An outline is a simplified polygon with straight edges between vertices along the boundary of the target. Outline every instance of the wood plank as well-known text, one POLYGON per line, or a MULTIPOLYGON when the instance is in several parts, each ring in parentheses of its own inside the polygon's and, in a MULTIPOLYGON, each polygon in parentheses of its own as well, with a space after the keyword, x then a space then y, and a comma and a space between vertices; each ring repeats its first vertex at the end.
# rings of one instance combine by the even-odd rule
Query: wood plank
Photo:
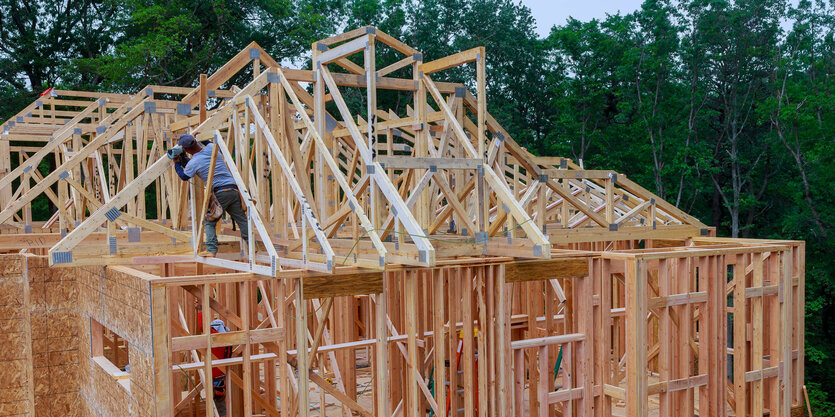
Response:
POLYGON ((560 278, 575 278, 584 277, 589 275, 589 266, 587 257, 564 257, 544 260, 530 260, 518 261, 506 264, 505 269, 505 278, 506 282, 521 282, 547 280, 560 278))
POLYGON ((478 56, 484 57, 485 53, 485 47, 477 47, 435 60, 418 65, 418 69, 426 75, 461 65, 476 61, 478 56))
POLYGON ((382 293, 383 287, 383 271, 370 271, 350 274, 341 274, 325 275, 305 276, 302 280, 304 287, 305 299, 326 298, 340 296, 353 296, 382 293))

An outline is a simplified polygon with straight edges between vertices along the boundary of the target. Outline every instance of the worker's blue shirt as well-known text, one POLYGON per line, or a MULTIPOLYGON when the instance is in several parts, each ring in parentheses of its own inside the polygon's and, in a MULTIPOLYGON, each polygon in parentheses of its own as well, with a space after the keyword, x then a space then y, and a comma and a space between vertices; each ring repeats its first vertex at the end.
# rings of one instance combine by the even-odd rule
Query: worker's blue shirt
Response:
MULTIPOLYGON (((179 164, 175 164, 175 169, 182 180, 187 180, 196 175, 205 182, 207 181, 211 159, 212 150, 215 145, 209 142, 199 153, 193 155, 184 168, 179 164)), ((218 155, 215 166, 212 188, 216 189, 236 186, 235 182, 221 155, 218 155)))

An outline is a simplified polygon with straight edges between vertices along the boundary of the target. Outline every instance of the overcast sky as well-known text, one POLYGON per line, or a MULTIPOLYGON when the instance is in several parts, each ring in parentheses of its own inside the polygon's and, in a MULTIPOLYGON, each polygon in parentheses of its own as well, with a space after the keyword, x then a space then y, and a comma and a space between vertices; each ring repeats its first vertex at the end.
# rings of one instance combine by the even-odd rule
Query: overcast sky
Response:
POLYGON ((570 16, 582 21, 587 21, 594 18, 605 19, 606 13, 614 14, 619 11, 624 15, 640 8, 643 0, 522 0, 522 3, 530 8, 533 16, 537 23, 537 32, 540 37, 547 36, 554 25, 564 25, 570 16))
MULTIPOLYGON (((537 24, 537 32, 540 37, 546 37, 554 25, 564 25, 569 17, 573 17, 581 21, 587 21, 594 18, 605 19, 606 14, 616 14, 619 10, 622 15, 630 13, 640 8, 644 0, 521 0, 523 4, 529 7, 537 24)), ((783 30, 789 30, 791 26, 784 21, 783 30)), ((796 5, 799 0, 790 0, 791 4, 796 5)))

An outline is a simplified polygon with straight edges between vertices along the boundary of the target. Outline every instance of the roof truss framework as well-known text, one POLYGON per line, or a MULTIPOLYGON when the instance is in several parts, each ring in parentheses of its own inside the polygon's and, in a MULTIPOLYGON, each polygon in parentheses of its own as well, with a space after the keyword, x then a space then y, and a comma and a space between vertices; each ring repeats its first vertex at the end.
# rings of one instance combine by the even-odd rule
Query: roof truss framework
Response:
MULTIPOLYGON (((534 156, 526 151, 487 112, 485 88, 486 50, 477 48, 425 63, 423 54, 372 27, 364 27, 313 44, 314 72, 282 68, 254 42, 194 88, 148 86, 132 97, 103 93, 52 92, 58 95, 37 101, 4 125, 0 145, 27 157, 13 170, 10 157, 0 161, 8 172, 0 177, 0 220, 5 232, 27 232, 33 224, 49 231, 56 225, 65 234, 79 227, 88 234, 104 229, 93 214, 114 205, 111 200, 126 190, 135 191, 117 222, 120 227, 161 231, 179 242, 203 230, 193 214, 202 208, 202 196, 180 182, 170 167, 160 169, 149 190, 156 195, 156 216, 146 209, 145 192, 136 191, 135 181, 157 162, 174 137, 185 132, 229 146, 220 157, 232 159, 265 235, 254 254, 256 262, 267 263, 275 250, 279 265, 331 272, 335 264, 378 268, 388 263, 432 266, 438 256, 505 255, 545 259, 571 242, 636 238, 673 238, 703 234, 707 226, 614 171, 584 170, 566 158, 534 156), (475 95, 462 84, 434 82, 438 72, 463 65, 475 65, 475 95), (378 90, 404 91, 413 97, 405 116, 377 107, 378 90), (29 214, 32 200, 45 194, 55 208, 53 219, 45 223, 34 222, 29 214), (402 58, 378 70, 376 63, 378 48, 390 48, 402 54, 402 58), (345 87, 364 90, 364 107, 352 107, 342 95, 345 87), (244 86, 219 89, 240 71, 252 72, 252 81, 244 86), (53 153, 57 159, 55 171, 44 176, 32 168, 53 153), (69 101, 59 94, 77 94, 85 99, 69 101), (337 111, 333 116, 326 109, 330 101, 337 111), (33 141, 31 146, 17 145, 24 138, 33 141), (394 77, 410 70, 412 78, 394 77), (302 84, 312 82, 312 95, 302 84), (99 224, 90 228, 87 218, 99 224)), ((195 254, 199 246, 171 249, 170 255, 195 254)), ((125 262, 142 253, 138 246, 121 259, 108 258, 109 262, 125 262)))

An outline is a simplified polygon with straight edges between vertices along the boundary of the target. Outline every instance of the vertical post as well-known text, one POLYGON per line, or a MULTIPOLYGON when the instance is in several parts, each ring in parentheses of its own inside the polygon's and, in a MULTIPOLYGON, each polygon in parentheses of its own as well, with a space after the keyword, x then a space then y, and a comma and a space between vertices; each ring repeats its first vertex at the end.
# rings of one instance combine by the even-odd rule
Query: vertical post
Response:
POLYGON ((802 398, 800 392, 803 388, 805 379, 804 357, 805 347, 805 249, 805 243, 801 242, 795 247, 796 255, 794 262, 794 266, 797 271, 798 277, 796 305, 794 306, 796 311, 794 319, 797 323, 796 334, 797 341, 798 359, 796 363, 796 375, 795 373, 798 401, 802 398))
MULTIPOLYGON (((145 114, 138 118, 135 150, 136 156, 136 168, 138 173, 144 172, 147 162, 145 158, 147 150, 147 143, 148 129, 152 130, 154 114, 145 114)), ((145 193, 143 189, 137 194, 136 199, 137 203, 135 212, 131 213, 140 218, 145 220, 145 193)))
MULTIPOLYGON (((535 223, 538 229, 545 233, 546 233, 546 221, 545 217, 546 209, 546 191, 548 188, 544 181, 542 184, 538 186, 537 195, 536 210, 536 214, 535 223)), ((539 179, 533 183, 535 184, 539 184, 539 179)))
POLYGON ((207 74, 200 74, 199 93, 199 122, 202 123, 206 120, 207 116, 207 108, 206 110, 207 102, 207 95, 208 91, 207 74))
POLYGON ((496 314, 498 351, 496 361, 498 365, 498 411, 497 415, 500 417, 510 417, 513 403, 511 395, 510 384, 510 374, 511 366, 510 355, 513 353, 509 347, 510 339, 510 331, 509 320, 511 312, 510 309, 511 286, 504 281, 504 265, 500 265, 496 267, 497 273, 495 277, 495 286, 497 305, 496 314))
MULTIPOLYGON (((431 273, 433 278, 432 288, 434 301, 433 322, 434 363, 434 377, 435 397, 438 406, 442 409, 446 406, 445 363, 445 359, 444 306, 445 298, 443 273, 441 269, 433 269, 431 273)), ((449 332, 455 332, 451 326, 449 332)))
POLYGON ((747 301, 745 297, 746 284, 745 261, 749 254, 738 254, 734 265, 733 276, 734 283, 733 298, 733 364, 734 368, 733 377, 735 405, 736 415, 746 415, 748 393, 746 389, 745 373, 748 362, 746 333, 747 327, 747 301))
MULTIPOLYGON (((326 135, 325 84, 322 72, 323 67, 328 64, 323 64, 318 61, 319 50, 317 49, 318 43, 314 43, 312 50, 312 65, 314 77, 313 89, 314 103, 314 122, 317 131, 324 141, 326 135)), ((323 178, 321 178, 321 172, 322 162, 318 151, 314 149, 315 159, 315 165, 317 173, 314 178, 314 186, 316 194, 315 198, 319 200, 318 216, 324 216, 325 204, 323 178)), ((315 202, 310 202, 311 208, 316 206, 315 202)), ((303 111, 301 108, 296 111, 303 111)), ((303 225, 304 228, 308 227, 303 225)))
POLYGON ((781 337, 780 344, 780 365, 782 368, 781 398, 780 411, 778 415, 785 417, 791 416, 792 396, 792 364, 793 360, 792 355, 792 337, 793 323, 792 316, 793 282, 793 273, 792 254, 791 249, 780 252, 781 266, 779 287, 781 303, 780 310, 781 317, 780 326, 781 337))
POLYGON ((201 305, 202 317, 202 322, 201 324, 206 341, 206 346, 204 354, 204 379, 206 383, 204 387, 206 405, 205 409, 206 417, 213 417, 213 413, 214 407, 213 403, 214 392, 212 384, 213 380, 212 363, 212 352, 211 323, 210 292, 210 284, 203 284, 201 305))
MULTIPOLYGON (((477 71, 477 114, 478 134, 477 132, 478 146, 477 148, 479 156, 485 164, 487 163, 486 146, 486 99, 486 71, 485 48, 480 46, 476 61, 477 71)), ((485 201, 488 197, 485 191, 486 185, 480 177, 478 183, 478 194, 479 201, 477 206, 478 212, 478 222, 479 232, 484 233, 487 229, 487 224, 489 221, 489 202, 485 201)))
MULTIPOLYGON (((375 34, 367 34, 368 44, 364 51, 364 58, 366 82, 367 87, 366 91, 367 99, 367 137, 368 147, 371 151, 372 155, 376 155, 378 150, 376 132, 376 112, 377 108, 376 95, 376 63, 375 34)), ((375 185, 375 180, 372 175, 371 181, 370 194, 370 220, 374 228, 378 224, 376 219, 383 216, 379 206, 379 199, 381 198, 375 185)))
MULTIPOLYGON (((694 340, 710 340, 714 343, 708 334, 710 330, 711 305, 710 297, 714 293, 708 289, 710 270, 708 263, 708 257, 703 256, 695 258, 694 262, 697 262, 697 288, 701 291, 707 291, 707 301, 700 306, 696 328, 696 332, 698 339, 694 338, 694 340)), ((711 375, 710 369, 711 363, 709 348, 712 343, 698 343, 698 374, 708 374, 708 384, 698 387, 699 407, 700 411, 704 410, 703 414, 708 414, 710 409, 710 397, 708 388, 713 386, 710 381, 711 375)))
POLYGON ((450 368, 448 377, 450 389, 448 396, 449 408, 452 416, 458 416, 459 400, 457 393, 460 379, 458 374, 460 367, 458 361, 452 359, 457 357, 460 342, 457 324, 461 317, 461 304, 460 297, 462 281, 460 267, 456 267, 445 270, 448 276, 449 322, 450 330, 448 336, 448 350, 450 359, 450 368))
POLYGON ((251 183, 250 180, 251 166, 250 153, 255 151, 251 147, 251 137, 250 124, 252 120, 250 114, 250 99, 248 96, 243 107, 244 112, 243 121, 243 128, 241 132, 239 140, 240 147, 236 150, 236 154, 240 157, 241 176, 246 187, 249 188, 251 183))
POLYGON ((613 177, 610 177, 605 180, 605 219, 608 224, 614 223, 614 184, 613 177))
POLYGON ((91 319, 91 354, 93 357, 102 356, 104 355, 103 344, 104 335, 103 334, 103 326, 99 322, 94 319, 91 319))
MULTIPOLYGON (((765 354, 768 358, 768 367, 780 369, 781 352, 780 348, 782 331, 781 320, 780 283, 780 252, 771 252, 765 260, 765 276, 770 286, 778 285, 778 295, 764 297, 765 311, 764 325, 768 329, 764 332, 765 354)), ((764 399, 771 414, 785 417, 778 414, 782 409, 780 401, 780 385, 782 380, 778 377, 764 378, 765 386, 764 399)))
POLYGON ((155 400, 156 416, 171 416, 174 410, 171 401, 173 389, 170 376, 171 372, 170 343, 170 320, 168 308, 167 289, 163 284, 155 284, 148 286, 151 298, 151 310, 153 345, 155 400))
MULTIPOLYGON (((575 303, 577 311, 576 318, 579 332, 586 336, 585 340, 578 342, 578 359, 575 373, 578 384, 582 385, 583 390, 582 395, 578 403, 578 415, 588 417, 592 416, 594 397, 593 385, 594 369, 593 363, 594 351, 594 339, 593 294, 593 287, 595 278, 592 274, 591 261, 589 258, 589 276, 577 278, 578 283, 574 292, 579 295, 575 303)), ((569 356, 567 360, 573 360, 569 356)))
MULTIPOLYGON (((134 159, 133 138, 131 138, 129 129, 125 127, 125 136, 122 142, 123 149, 122 158, 122 165, 124 172, 125 179, 123 183, 125 187, 133 181, 134 177, 134 159)), ((127 210, 128 214, 135 215, 137 206, 135 199, 130 199, 127 205, 127 210)), ((136 135, 138 138, 140 134, 139 131, 143 123, 143 117, 140 115, 134 122, 136 125, 136 135)), ((74 143, 74 151, 78 151, 80 148, 80 144, 77 148, 74 143)), ((80 205, 77 205, 77 212, 81 212, 80 205)), ((74 178, 81 178, 80 176, 76 176, 74 172, 74 178)), ((77 213, 77 216, 81 217, 82 213, 77 213)), ((78 171, 78 167, 74 170, 78 171)), ((73 135, 77 137, 79 135, 73 135)))
MULTIPOLYGON (((569 204, 564 198, 560 207, 560 223, 563 228, 567 228, 570 215, 569 204)), ((567 194, 571 192, 569 183, 569 179, 563 178, 560 185, 565 193, 567 194)))
POLYGON ((646 316, 647 312, 646 289, 647 284, 646 275, 646 261, 641 259, 626 260, 626 299, 627 374, 626 407, 628 416, 635 417, 647 417, 647 396, 648 384, 647 375, 646 316))
MULTIPOLYGON (((456 121, 462 126, 464 126, 465 107, 464 102, 465 90, 456 90, 453 101, 453 110, 455 114, 456 121), (459 95, 458 91, 462 92, 459 95)), ((452 186, 456 193, 460 194, 460 190, 464 188, 468 178, 470 177, 471 172, 467 170, 453 169, 452 186)), ((453 211, 451 217, 457 226, 457 230, 459 234, 464 235, 463 230, 463 222, 459 214, 453 211)), ((454 157, 459 158, 465 158, 463 146, 458 140, 454 140, 454 157)), ((469 212, 471 198, 466 198, 464 202, 465 209, 469 212)), ((478 231, 474 230, 469 230, 467 234, 473 235, 478 231)))
POLYGON ((497 339, 496 336, 498 324, 496 320, 496 313, 495 282, 498 266, 491 265, 484 268, 486 275, 485 280, 484 291, 486 298, 486 315, 487 319, 484 322, 487 329, 486 336, 487 345, 488 373, 485 377, 487 379, 488 391, 484 394, 489 402, 487 410, 489 415, 496 415, 500 413, 498 410, 498 386, 497 381, 499 372, 497 368, 498 347, 496 344, 497 339))
POLYGON ((383 281, 383 292, 376 295, 375 314, 376 336, 375 359, 375 367, 377 394, 377 416, 389 416, 388 379, 387 375, 388 367, 388 335, 387 331, 386 286, 387 281, 384 276, 383 281))
MULTIPOLYGON (((538 282, 530 281, 531 282, 520 283, 520 292, 525 299, 525 310, 527 314, 527 325, 526 338, 530 339, 535 338, 540 336, 537 323, 537 319, 541 310, 541 304, 536 302, 541 298, 538 289, 538 282)), ((536 366, 537 360, 538 350, 530 349, 527 356, 530 372, 527 373, 530 387, 537 387, 539 384, 540 375, 536 366)), ((539 409, 539 398, 535 389, 528 389, 529 408, 532 410, 539 409)), ((571 320, 568 314, 564 314, 564 322, 570 322, 571 320)), ((568 308, 564 311, 568 313, 568 308)))
MULTIPOLYGON (((250 285, 251 281, 246 280, 238 284, 238 289, 241 323, 242 321, 242 329, 246 334, 245 344, 243 345, 242 362, 242 371, 244 406, 244 417, 252 417, 252 373, 250 355, 251 357, 250 326, 250 304, 251 300, 250 291, 250 285)), ((252 226, 250 223, 250 231, 252 226)), ((254 242, 250 245, 254 246, 254 242)))
MULTIPOLYGON (((270 127, 266 126, 257 126, 255 131, 254 146, 255 153, 251 156, 255 163, 255 177, 253 180, 258 188, 254 189, 250 188, 250 193, 256 201, 264 203, 255 205, 254 210, 258 212, 263 219, 269 219, 269 210, 268 183, 266 159, 267 149, 264 131, 270 127)), ((264 96, 256 96, 254 105, 258 108, 266 109, 258 105, 259 102, 263 104, 264 96)), ((266 220, 265 225, 270 234, 272 230, 272 226, 270 222, 266 220)), ((252 214, 248 212, 248 218, 252 214)))
MULTIPOLYGON (((693 355, 690 345, 693 333, 693 313, 696 309, 690 304, 683 304, 679 309, 679 327, 677 344, 679 347, 680 356, 676 365, 677 373, 676 377, 680 378, 684 376, 689 376, 694 362, 693 355)), ((694 263, 692 258, 677 258, 675 271, 676 279, 672 280, 678 285, 678 293, 686 293, 695 292, 695 280, 694 263)), ((694 401, 694 390, 685 390, 676 393, 677 398, 676 403, 676 411, 680 414, 683 412, 692 413, 694 401)))
MULTIPOLYGON (((674 331, 672 323, 671 312, 672 306, 664 305, 658 313, 658 331, 659 335, 657 343, 659 348, 658 361, 658 371, 661 382, 673 380, 671 361, 672 357, 671 351, 675 346, 670 341, 674 331)), ((670 263, 675 261, 675 259, 660 259, 658 262, 658 297, 668 297, 672 292, 670 289, 670 263)), ((659 393, 659 409, 660 415, 672 415, 672 403, 671 398, 673 394, 667 391, 659 393)))
MULTIPOLYGON (((394 136, 392 128, 386 128, 386 156, 394 156, 393 145, 394 136)), ((376 215, 369 220, 371 220, 374 228, 378 229, 382 229, 382 223, 384 219, 381 219, 382 216, 376 216, 376 215)), ((388 176, 393 183, 395 180, 394 169, 387 169, 388 176)), ((378 210, 381 214, 383 212, 382 208, 384 204, 382 197, 378 203, 382 209, 378 210)), ((372 185, 371 189, 375 190, 373 183, 374 180, 372 176, 372 185)), ((396 217, 394 218, 395 228, 398 221, 396 217)), ((359 155, 355 153, 353 157, 354 161, 359 155)), ((349 172, 350 177, 353 177, 354 171, 349 172)), ((394 238, 398 238, 398 236, 394 236, 394 238)), ((359 229, 356 226, 355 229, 359 229)))
POLYGON ((514 404, 514 417, 522 417, 524 414, 524 397, 525 375, 525 360, 524 349, 518 349, 513 352, 514 356, 514 404))
POLYGON ((462 299, 463 317, 463 327, 462 338, 463 342, 461 360, 464 370, 464 405, 465 417, 474 417, 476 405, 474 399, 476 387, 474 383, 474 349, 473 336, 474 332, 473 325, 472 307, 473 293, 473 267, 469 266, 464 268, 462 299))
MULTIPOLYGON (((539 347, 539 360, 537 364, 540 377, 539 383, 537 386, 537 395, 539 406, 536 414, 540 417, 549 417, 549 413, 550 407, 548 399, 548 395, 550 382, 546 375, 548 375, 550 367, 548 359, 549 355, 549 345, 546 344, 539 347)), ((569 354, 566 359, 566 363, 572 360, 571 356, 569 354)), ((567 407, 570 407, 571 402, 570 400, 565 403, 567 407)), ((567 410, 566 415, 571 416, 571 412, 567 410)), ((530 415, 534 415, 532 409, 530 415)))
POLYGON ((308 361, 307 342, 307 317, 306 300, 304 299, 302 277, 295 279, 296 287, 296 333, 297 367, 300 371, 298 373, 298 407, 300 417, 309 417, 309 385, 307 369, 309 369, 308 361))
MULTIPOLYGON (((610 382, 610 370, 612 339, 611 335, 612 321, 611 315, 612 301, 612 284, 609 272, 610 259, 590 259, 590 277, 594 278, 595 294, 599 294, 599 303, 594 309, 595 313, 593 319, 595 325, 593 341, 595 345, 594 350, 595 357, 594 364, 594 379, 603 387, 610 382)), ((596 396, 595 411, 603 415, 611 415, 611 403, 607 394, 596 396)))
MULTIPOLYGON (((66 208, 66 204, 68 196, 68 184, 64 181, 57 181, 58 193, 58 199, 59 223, 59 228, 62 238, 68 230, 69 220, 66 208)), ((61 164, 60 153, 58 149, 55 149, 54 155, 57 167, 61 164)), ((2 141, 0 144, 0 152, 2 152, 2 143, 8 143, 8 141, 2 141)), ((6 203, 2 203, 2 197, 0 200, 4 207, 6 203)), ((108 233, 108 239, 113 234, 108 233)), ((2 164, 0 164, 0 168, 2 168, 2 164)))
POLYGON ((288 373, 287 354, 288 333, 286 303, 285 299, 286 287, 286 279, 278 279, 274 281, 276 286, 276 315, 281 319, 277 322, 281 334, 286 335, 278 339, 279 357, 279 381, 280 403, 280 411, 282 416, 289 416, 289 409, 291 398, 290 386, 288 373))
MULTIPOLYGON (((277 156, 269 151, 267 161, 271 184, 272 196, 271 212, 269 214, 271 229, 273 234, 279 233, 281 237, 287 237, 282 228, 282 224, 287 224, 283 220, 283 212, 284 206, 283 201, 285 195, 280 188, 280 182, 282 178, 278 169, 273 170, 272 167, 279 165, 272 162, 277 156)), ((278 83, 269 83, 269 116, 271 133, 277 141, 280 148, 285 149, 283 129, 283 122, 280 118, 280 100, 279 96, 283 91, 283 87, 278 83)))
POLYGON ((706 324, 709 343, 709 354, 708 358, 709 374, 709 382, 708 382, 710 401, 708 405, 707 414, 718 417, 724 417, 726 413, 726 396, 728 380, 727 375, 727 265, 725 255, 723 255, 709 257, 707 275, 708 306, 706 310, 709 312, 706 324))
MULTIPOLYGON (((10 148, 10 142, 7 140, 0 140, 0 178, 6 177, 12 169, 11 167, 10 148)), ((12 184, 10 183, 0 189, 0 207, 6 207, 12 195, 12 184)))
POLYGON ((404 290, 405 294, 405 330, 408 336, 407 343, 407 370, 405 379, 407 384, 407 407, 406 417, 417 417, 419 414, 419 407, 418 388, 416 378, 419 372, 417 365, 417 343, 416 336, 417 330, 416 289, 416 277, 417 273, 414 271, 406 271, 405 274, 404 290))
POLYGON ((487 384, 489 377, 487 371, 488 358, 491 356, 487 350, 487 341, 488 329, 490 325, 487 319, 486 310, 485 293, 486 271, 487 267, 478 267, 477 284, 477 298, 478 320, 479 325, 477 342, 478 354, 477 378, 478 384, 477 388, 478 405, 477 403, 479 417, 487 417, 487 399, 488 395, 487 384))
MULTIPOLYGON (((429 157, 429 143, 430 139, 427 114, 428 110, 427 101, 427 90, 423 80, 423 72, 419 70, 420 66, 423 63, 421 55, 419 60, 416 59, 413 65, 413 72, 418 88, 414 98, 414 106, 417 128, 415 142, 415 156, 420 157, 429 157)), ((422 192, 418 198, 417 209, 417 220, 421 228, 429 227, 430 216, 431 196, 426 192, 422 192)), ((426 173, 426 169, 419 169, 414 171, 414 179, 420 178, 426 173)))

